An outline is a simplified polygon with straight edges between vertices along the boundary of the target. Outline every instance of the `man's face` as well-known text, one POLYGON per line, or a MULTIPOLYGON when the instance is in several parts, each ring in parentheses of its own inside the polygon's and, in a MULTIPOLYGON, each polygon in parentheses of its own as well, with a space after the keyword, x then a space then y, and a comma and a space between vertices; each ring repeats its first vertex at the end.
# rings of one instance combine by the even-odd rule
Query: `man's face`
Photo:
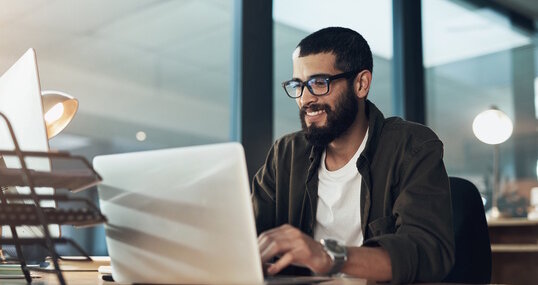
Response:
MULTIPOLYGON (((358 108, 358 100, 351 84, 345 79, 340 79, 330 83, 329 93, 322 96, 313 96, 305 86, 302 97, 295 99, 300 109, 300 116, 302 127, 308 140, 315 145, 325 146, 343 134, 352 124, 357 116, 358 108)), ((315 75, 321 74, 330 76, 343 72, 334 67, 335 57, 333 53, 323 53, 310 55, 302 57, 298 57, 296 51, 293 58, 293 77, 298 79, 304 81, 315 75)))

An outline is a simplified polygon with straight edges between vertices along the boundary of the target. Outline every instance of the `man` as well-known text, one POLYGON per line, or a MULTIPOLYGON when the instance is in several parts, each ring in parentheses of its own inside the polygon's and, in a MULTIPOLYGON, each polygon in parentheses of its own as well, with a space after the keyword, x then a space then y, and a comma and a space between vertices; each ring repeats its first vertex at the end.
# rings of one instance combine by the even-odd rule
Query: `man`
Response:
POLYGON ((302 130, 285 136, 276 141, 270 150, 265 163, 253 180, 253 201, 262 259, 265 263, 278 257, 267 269, 268 274, 277 274, 290 265, 306 267, 316 274, 343 274, 372 280, 405 283, 417 281, 441 281, 450 271, 454 262, 454 239, 448 177, 442 160, 443 144, 429 128, 394 117, 385 119, 381 113, 367 98, 372 82, 372 55, 368 44, 360 34, 347 28, 326 28, 309 35, 300 42, 293 54, 293 79, 282 83, 287 95, 295 99, 300 111, 302 130))

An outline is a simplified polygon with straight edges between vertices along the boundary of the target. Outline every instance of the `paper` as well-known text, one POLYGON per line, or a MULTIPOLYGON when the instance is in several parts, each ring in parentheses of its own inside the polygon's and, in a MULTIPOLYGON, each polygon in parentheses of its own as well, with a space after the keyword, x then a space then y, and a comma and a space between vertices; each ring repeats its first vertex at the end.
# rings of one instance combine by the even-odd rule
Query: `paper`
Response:
MULTIPOLYGON (((22 272, 20 264, 0 264, 0 279, 23 279, 25 278, 23 272, 22 272)), ((30 276, 33 278, 37 278, 42 277, 34 272, 30 272, 30 276)), ((27 267, 31 268, 34 267, 38 267, 38 265, 28 265, 27 267)))
MULTIPOLYGON (((60 269, 63 271, 97 271, 100 266, 110 266, 110 257, 106 256, 91 256, 92 261, 84 261, 84 257, 70 256, 68 257, 64 257, 72 260, 64 260, 60 259, 59 262, 60 269)), ((48 269, 54 269, 54 266, 50 258, 46 259, 49 263, 48 269)))

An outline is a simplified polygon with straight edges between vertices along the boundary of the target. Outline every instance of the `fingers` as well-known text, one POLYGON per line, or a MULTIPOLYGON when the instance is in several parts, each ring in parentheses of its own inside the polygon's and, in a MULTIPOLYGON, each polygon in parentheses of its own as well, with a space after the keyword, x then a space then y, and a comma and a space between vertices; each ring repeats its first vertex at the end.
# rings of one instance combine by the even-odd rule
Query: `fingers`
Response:
POLYGON ((282 256, 279 260, 268 267, 267 272, 268 274, 272 275, 276 274, 292 263, 294 259, 294 256, 292 252, 288 252, 282 256))
POLYGON ((273 264, 271 263, 262 263, 262 267, 264 276, 269 275, 268 272, 268 268, 273 264))
POLYGON ((264 246, 260 246, 260 255, 263 263, 268 262, 268 261, 279 253, 278 244, 277 246, 276 242, 271 241, 267 241, 267 244, 264 244, 264 246))
POLYGON ((291 250, 296 246, 297 239, 294 234, 290 235, 286 229, 282 231, 274 231, 270 233, 262 234, 258 241, 262 262, 266 262, 277 255, 282 254, 291 250))
POLYGON ((263 233, 259 236, 258 241, 262 262, 267 262, 276 256, 280 256, 279 260, 267 269, 267 274, 275 274, 291 264, 307 267, 315 271, 325 260, 324 257, 325 254, 321 245, 310 237, 304 234, 299 230, 289 225, 284 225, 263 233))

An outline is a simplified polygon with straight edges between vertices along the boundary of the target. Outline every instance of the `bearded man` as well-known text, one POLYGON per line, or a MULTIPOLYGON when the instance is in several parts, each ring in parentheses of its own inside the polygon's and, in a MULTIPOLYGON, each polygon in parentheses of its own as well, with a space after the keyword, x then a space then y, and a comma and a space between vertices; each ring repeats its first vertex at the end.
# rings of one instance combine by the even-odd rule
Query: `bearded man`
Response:
POLYGON ((318 275, 342 274, 371 280, 398 283, 441 281, 450 271, 454 262, 454 240, 449 183, 443 160, 443 145, 435 133, 425 126, 394 117, 386 119, 376 106, 367 99, 372 81, 373 60, 369 45, 361 35, 350 29, 333 27, 320 30, 304 38, 293 53, 293 78, 282 83, 287 95, 296 100, 303 130, 279 138, 270 149, 265 163, 255 176, 252 185, 252 196, 259 237, 258 241, 263 262, 272 262, 267 268, 267 274, 287 273, 298 274, 298 266, 318 275))

